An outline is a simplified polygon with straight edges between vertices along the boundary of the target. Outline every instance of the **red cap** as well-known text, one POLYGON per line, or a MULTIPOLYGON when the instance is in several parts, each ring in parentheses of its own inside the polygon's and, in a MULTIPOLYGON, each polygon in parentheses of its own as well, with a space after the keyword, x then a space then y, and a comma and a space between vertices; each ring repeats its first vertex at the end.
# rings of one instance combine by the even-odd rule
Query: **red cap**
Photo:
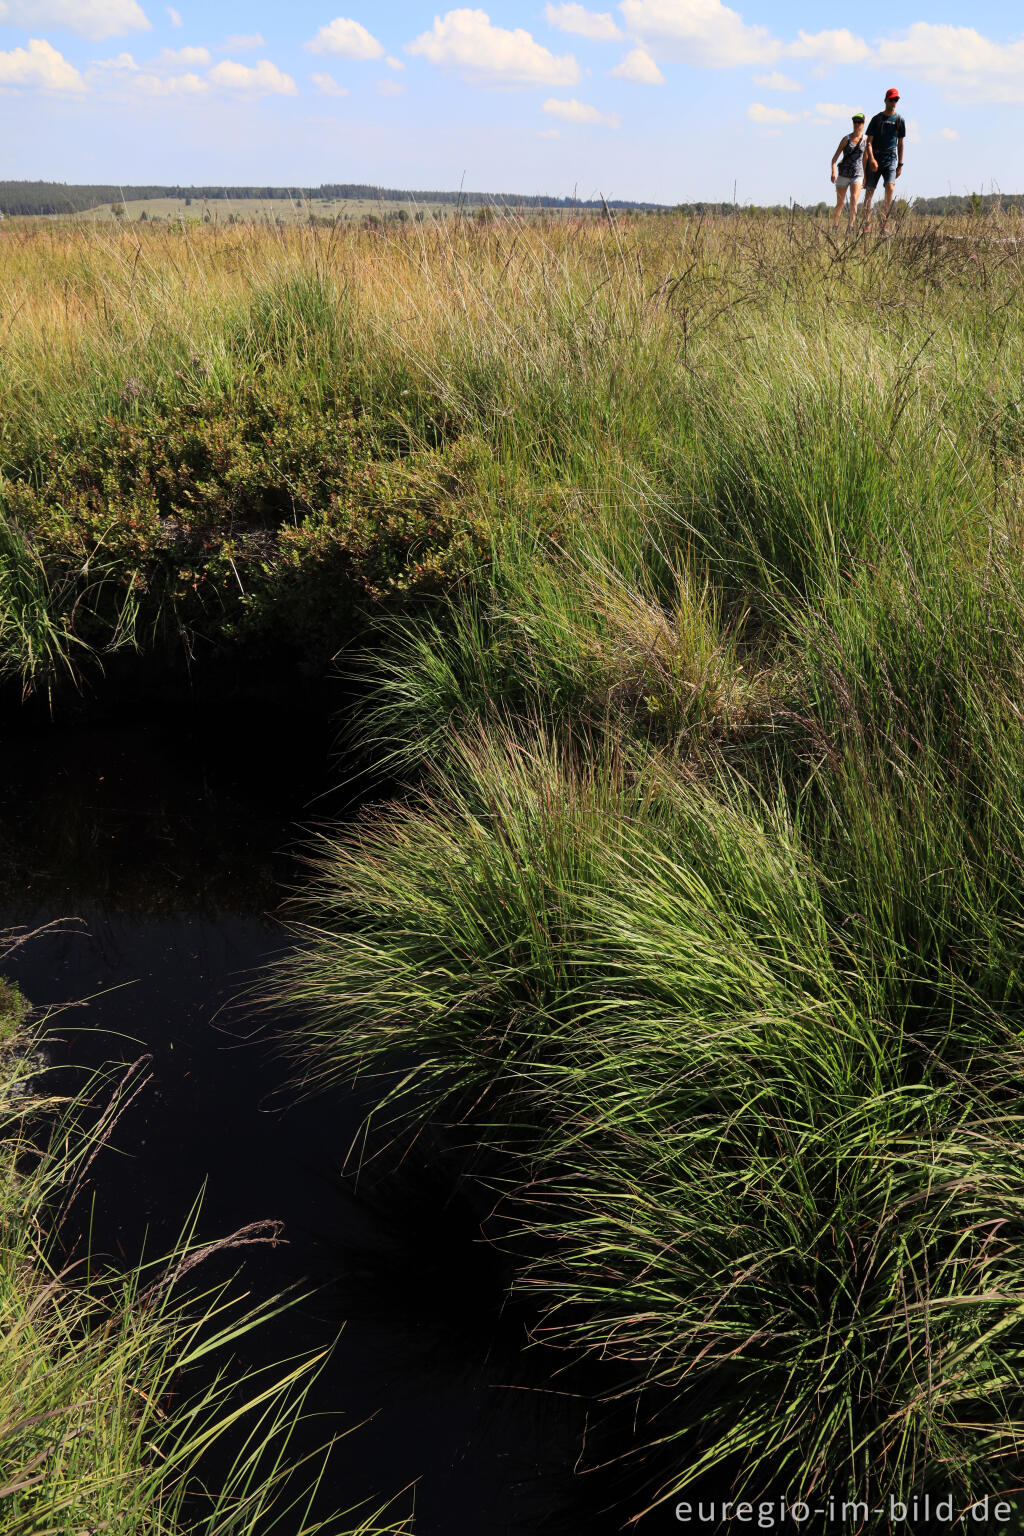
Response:
POLYGON ((885 94, 885 100, 898 100, 900 95, 899 91, 893 87, 887 90, 885 94))

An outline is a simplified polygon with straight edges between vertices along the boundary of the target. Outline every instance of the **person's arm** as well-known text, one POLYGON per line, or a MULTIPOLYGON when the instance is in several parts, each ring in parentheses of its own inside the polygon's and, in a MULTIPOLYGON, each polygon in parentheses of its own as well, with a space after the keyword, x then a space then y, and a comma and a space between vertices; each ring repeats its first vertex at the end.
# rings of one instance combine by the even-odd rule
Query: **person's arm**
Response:
POLYGON ((904 151, 904 143, 906 132, 905 124, 901 118, 901 127, 898 134, 898 159, 896 173, 897 178, 901 175, 903 167, 904 151))
POLYGON ((866 135, 865 158, 865 165, 868 170, 877 168, 877 162, 874 154, 872 136, 869 130, 866 135))
POLYGON ((844 136, 840 141, 838 146, 832 158, 831 167, 831 179, 834 184, 837 178, 836 166, 841 154, 846 146, 848 140, 848 136, 844 136))

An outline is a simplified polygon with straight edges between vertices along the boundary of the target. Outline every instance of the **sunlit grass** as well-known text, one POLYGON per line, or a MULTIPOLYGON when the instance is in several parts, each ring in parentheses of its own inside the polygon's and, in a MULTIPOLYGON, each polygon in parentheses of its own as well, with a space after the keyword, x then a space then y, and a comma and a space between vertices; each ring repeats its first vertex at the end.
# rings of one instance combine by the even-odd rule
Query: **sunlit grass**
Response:
POLYGON ((297 954, 275 984, 305 1015, 296 1071, 306 1086, 336 1090, 358 1072, 392 1063, 391 1113, 458 1113, 498 1158, 497 1195, 519 1227, 517 1285, 535 1298, 543 1337, 617 1367, 610 1390, 642 1399, 649 1438, 674 1448, 677 1468, 662 1495, 713 1475, 740 1492, 954 1488, 959 1496, 1014 1484, 1024 1430, 1020 1127, 1024 857, 1024 590, 1021 586, 1024 334, 1019 246, 987 238, 1002 227, 915 221, 886 242, 838 244, 812 221, 746 217, 548 224, 513 219, 397 231, 53 231, 0 241, 0 277, 7 299, 0 498, 9 523, 7 667, 37 687, 83 644, 97 651, 196 629, 224 644, 253 633, 321 661, 340 640, 365 692, 349 734, 365 760, 401 781, 398 798, 320 842, 297 954), (103 552, 104 587, 88 600, 77 572, 103 552))

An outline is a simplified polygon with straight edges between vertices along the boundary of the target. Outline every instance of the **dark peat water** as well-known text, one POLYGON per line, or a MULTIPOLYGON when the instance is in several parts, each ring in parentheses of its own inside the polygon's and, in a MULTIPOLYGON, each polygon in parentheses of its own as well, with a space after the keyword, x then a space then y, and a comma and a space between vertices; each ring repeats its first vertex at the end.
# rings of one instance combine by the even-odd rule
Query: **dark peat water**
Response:
MULTIPOLYGON (((513 1536, 545 1532, 598 1536, 619 1529, 631 1509, 620 1503, 616 1478, 573 1471, 593 1450, 595 1416, 585 1393, 525 1346, 526 1321, 503 1303, 506 1262, 481 1236, 482 1207, 438 1138, 422 1137, 356 1179, 345 1165, 370 1099, 336 1093, 297 1104, 281 1091, 283 1067, 253 1034, 256 1024, 242 1000, 259 969, 287 945, 280 904, 303 877, 297 854, 306 828, 352 814, 351 796, 334 790, 329 711, 321 702, 261 705, 246 701, 130 703, 69 723, 23 719, 3 726, 0 813, 1 925, 60 925, 17 949, 5 968, 37 1008, 62 1007, 53 1023, 52 1063, 85 1068, 148 1057, 152 1077, 95 1165, 89 1207, 75 1213, 95 1252, 128 1262, 170 1250, 201 1190, 200 1236, 209 1241, 266 1218, 284 1222, 286 1245, 233 1252, 211 1264, 211 1281, 240 1270, 239 1287, 265 1297, 294 1284, 313 1294, 246 1341, 238 1363, 256 1367, 327 1346, 344 1323, 339 1342, 308 1403, 320 1419, 297 1451, 349 1428, 335 1446, 321 1493, 324 1510, 397 1496, 393 1515, 414 1510, 417 1536, 513 1536)), ((262 1022, 271 1035, 288 1031, 287 1017, 262 1022)), ((667 1512, 642 1530, 670 1529, 667 1512)))

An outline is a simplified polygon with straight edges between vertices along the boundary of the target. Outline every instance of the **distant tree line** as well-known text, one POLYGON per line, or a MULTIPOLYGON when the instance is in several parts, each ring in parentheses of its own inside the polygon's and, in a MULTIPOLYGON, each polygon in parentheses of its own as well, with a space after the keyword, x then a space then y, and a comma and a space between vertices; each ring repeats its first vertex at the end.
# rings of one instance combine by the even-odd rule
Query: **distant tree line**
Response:
MULTIPOLYGON (((420 202, 457 206, 491 203, 516 207, 563 209, 575 207, 597 209, 605 205, 601 200, 440 191, 411 191, 366 185, 330 184, 312 188, 262 186, 84 185, 37 181, 0 181, 0 212, 6 215, 64 215, 87 211, 101 205, 164 198, 195 202, 231 199, 318 201, 363 200, 387 202, 420 202)), ((658 205, 626 200, 607 200, 609 208, 647 210, 658 205)))
MULTIPOLYGON (((949 195, 927 198, 915 197, 907 203, 911 214, 936 216, 974 214, 980 216, 1024 208, 1024 194, 975 194, 949 195)), ((755 212, 781 217, 794 215, 815 214, 831 208, 831 204, 821 201, 807 205, 792 203, 769 205, 741 205, 728 202, 697 202, 676 204, 671 211, 693 217, 713 215, 721 216, 755 212)))
POLYGON ((972 214, 980 215, 1024 209, 1024 194, 973 194, 965 195, 949 195, 930 198, 914 198, 911 211, 916 214, 944 215, 951 214, 972 214))
MULTIPOLYGON (((162 198, 177 199, 191 206, 196 202, 232 199, 328 202, 349 200, 431 204, 456 207, 504 206, 512 208, 564 210, 575 208, 592 211, 606 207, 617 211, 676 212, 692 216, 725 215, 754 210, 729 202, 694 202, 677 204, 673 209, 658 204, 624 200, 581 199, 430 190, 412 191, 361 184, 324 184, 314 188, 262 186, 86 185, 39 181, 0 181, 0 213, 7 215, 70 215, 106 205, 121 207, 128 202, 162 198)), ((975 194, 913 199, 912 213, 925 215, 978 214, 1024 208, 1024 194, 975 194)), ((825 205, 776 204, 755 210, 779 216, 816 211, 825 205)))

